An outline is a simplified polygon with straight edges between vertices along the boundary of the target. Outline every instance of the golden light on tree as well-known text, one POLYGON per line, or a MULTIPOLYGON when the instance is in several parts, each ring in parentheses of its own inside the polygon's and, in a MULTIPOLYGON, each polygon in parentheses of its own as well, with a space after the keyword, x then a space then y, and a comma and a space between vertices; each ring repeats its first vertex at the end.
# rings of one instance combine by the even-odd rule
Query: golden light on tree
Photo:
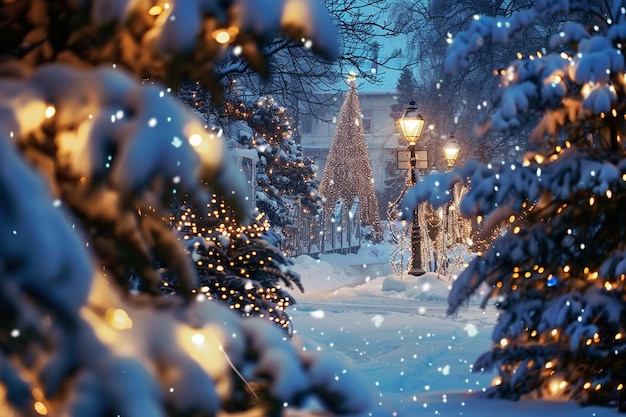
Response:
POLYGON ((171 96, 166 84, 175 87, 184 79, 197 79, 213 87, 221 85, 213 70, 225 50, 210 35, 210 28, 235 25, 243 14, 262 24, 243 27, 247 57, 257 59, 257 69, 264 69, 267 35, 315 39, 330 59, 339 50, 335 36, 316 36, 317 29, 333 30, 330 18, 317 1, 304 1, 315 14, 291 16, 288 27, 281 26, 282 6, 266 3, 272 22, 254 14, 255 2, 137 1, 94 0, 61 2, 0 2, 2 53, 0 79, 0 186, 0 200, 14 209, 2 213, 3 228, 10 232, 0 247, 1 364, 0 411, 10 415, 124 416, 211 415, 270 415, 301 398, 333 396, 335 402, 320 398, 323 408, 335 413, 359 414, 366 411, 355 401, 358 396, 334 388, 314 393, 318 385, 330 385, 330 376, 309 374, 319 359, 303 356, 281 331, 266 323, 247 323, 197 289, 207 287, 236 300, 242 308, 251 305, 280 326, 288 326, 288 316, 277 306, 293 304, 282 288, 298 281, 286 268, 289 262, 272 243, 259 238, 268 229, 259 220, 255 226, 235 224, 246 217, 243 210, 225 214, 217 203, 218 216, 205 225, 193 210, 169 223, 174 196, 188 195, 192 205, 203 209, 212 192, 219 192, 236 211, 244 206, 245 182, 221 142, 207 130, 201 120, 171 96), (276 372, 287 370, 304 384, 286 395, 276 372), (244 384, 240 368, 248 375, 261 375, 261 367, 273 361, 274 365, 252 389, 244 384), (219 286, 199 285, 196 268, 203 270, 219 286), (288 282, 272 290, 272 280, 288 282), (36 241, 36 259, 28 246, 36 241), (254 251, 256 256, 238 258, 254 251))
MULTIPOLYGON (((324 198, 328 207, 332 209, 337 201, 342 200, 349 207, 357 196, 360 202, 359 217, 362 224, 372 226, 374 240, 380 240, 382 233, 377 199, 374 189, 371 167, 362 125, 354 123, 354 120, 361 120, 361 111, 355 83, 351 84, 340 110, 335 133, 325 166, 320 186, 320 193, 324 198)), ((330 222, 331 209, 327 213, 328 222, 330 222)))

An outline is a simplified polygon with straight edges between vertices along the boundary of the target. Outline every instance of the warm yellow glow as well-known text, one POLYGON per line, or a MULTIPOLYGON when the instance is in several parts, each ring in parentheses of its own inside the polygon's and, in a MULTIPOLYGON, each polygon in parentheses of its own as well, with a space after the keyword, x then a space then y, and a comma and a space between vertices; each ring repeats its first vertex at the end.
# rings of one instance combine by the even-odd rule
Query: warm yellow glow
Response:
POLYGON ((55 115, 56 111, 55 107, 50 105, 45 110, 44 115, 46 119, 50 119, 51 118, 55 115))
POLYGON ((212 33, 212 37, 219 43, 221 44, 225 44, 229 42, 231 38, 230 34, 225 30, 223 29, 218 29, 212 33))
POLYGON ((414 102, 411 102, 411 106, 406 110, 405 114, 399 121, 399 122, 403 135, 410 145, 415 145, 420 136, 425 123, 424 118, 418 113, 417 109, 413 106, 414 102))
POLYGON ((205 336, 201 333, 196 333, 191 336, 191 341, 195 344, 200 346, 204 344, 205 340, 205 336))
POLYGON ((160 5, 157 5, 153 6, 149 9, 148 14, 152 16, 156 16, 160 15, 163 11, 163 9, 160 5))
POLYGON ((621 382, 616 388, 617 391, 621 391, 624 387, 624 386, 621 382))
POLYGON ((492 384, 494 386, 498 386, 502 384, 502 378, 499 376, 497 376, 493 379, 492 384))
POLYGON ((500 345, 503 347, 506 347, 509 343, 507 339, 506 338, 502 338, 500 341, 500 345))
POLYGON ((40 401, 36 401, 34 404, 34 410, 40 415, 47 415, 48 413, 47 406, 46 408, 45 404, 40 401))
POLYGON ((194 134, 192 134, 189 138, 189 142, 191 146, 197 147, 201 145, 203 141, 203 139, 201 135, 196 133, 194 134))
POLYGON ((554 328, 556 329, 552 329, 551 334, 554 338, 555 337, 558 335, 558 329, 554 328))
POLYGON ((583 386, 583 389, 588 389, 590 388, 592 384, 590 382, 586 382, 583 386))
POLYGON ((545 365, 545 368, 549 369, 553 368, 554 365, 552 361, 548 361, 545 365))
POLYGON ((595 204, 595 197, 593 196, 592 195, 589 199, 589 205, 592 206, 595 204))
MULTIPOLYGON (((212 32, 212 36, 217 42, 221 44, 225 44, 233 41, 235 37, 239 34, 239 29, 235 26, 231 26, 225 29, 223 27, 212 32)), ((259 106, 263 104, 259 103, 259 106)))
POLYGON ((612 197, 612 192, 609 188, 609 190, 607 190, 605 194, 608 199, 611 199, 612 197))
POLYGON ((452 137, 444 146, 443 150, 444 154, 444 158, 449 166, 447 167, 452 167, 456 161, 459 155, 460 149, 452 137))
POLYGON ((623 338, 623 334, 620 332, 619 334, 618 332, 615 336, 615 340, 621 340, 623 338))
POLYGON ((566 381, 561 378, 553 378, 549 383, 549 389, 552 395, 553 395, 557 394, 561 392, 566 388, 568 384, 567 381, 566 381))
POLYGON ((108 308, 105 314, 105 320, 114 328, 118 330, 127 330, 133 328, 133 323, 127 313, 122 309, 108 308))
POLYGON ((581 95, 582 93, 583 98, 587 98, 589 95, 592 89, 592 86, 588 83, 586 83, 581 90, 581 95))
MULTIPOLYGON (((227 358, 224 351, 224 347, 221 341, 225 339, 222 329, 217 326, 207 325, 201 328, 197 329, 189 327, 179 327, 176 339, 181 348, 208 374, 215 378, 217 375, 224 375, 229 367, 227 358)), ((226 384, 220 389, 229 389, 228 384, 226 384)))

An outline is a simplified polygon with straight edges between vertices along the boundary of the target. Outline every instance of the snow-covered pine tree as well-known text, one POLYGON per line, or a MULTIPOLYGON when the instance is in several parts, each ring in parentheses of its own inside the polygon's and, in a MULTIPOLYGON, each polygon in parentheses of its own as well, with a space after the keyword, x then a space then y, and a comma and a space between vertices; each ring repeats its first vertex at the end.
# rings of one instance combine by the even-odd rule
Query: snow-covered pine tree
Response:
POLYGON ((259 163, 257 167, 257 181, 256 200, 258 209, 267 216, 272 227, 275 231, 284 235, 296 233, 295 210, 301 209, 306 216, 316 217, 321 212, 321 198, 318 191, 319 181, 313 160, 303 155, 302 147, 295 139, 297 133, 287 109, 282 106, 271 97, 262 97, 255 101, 245 102, 238 100, 237 88, 226 95, 226 101, 216 108, 207 105, 207 92, 198 87, 198 83, 184 83, 178 94, 184 102, 204 117, 209 122, 225 127, 234 122, 244 121, 252 132, 252 136, 244 135, 228 139, 238 142, 238 146, 246 147, 257 150, 259 154, 259 163))
POLYGON ((417 82, 410 68, 404 68, 400 74, 396 83, 396 95, 397 93, 396 103, 392 104, 391 107, 390 117, 395 121, 399 120, 405 113, 407 105, 412 101, 415 101, 418 96, 418 87, 417 82))
MULTIPOLYGON (((282 246, 285 237, 298 232, 295 211, 300 210, 313 218, 321 211, 321 198, 318 193, 318 182, 312 159, 303 156, 301 146, 294 141, 291 120, 286 110, 271 98, 262 98, 251 103, 225 101, 218 109, 210 103, 209 95, 199 82, 182 84, 178 91, 179 97, 205 121, 226 127, 233 123, 245 122, 252 134, 228 139, 245 148, 255 149, 258 153, 256 199, 259 212, 252 224, 238 224, 236 216, 221 197, 215 196, 205 209, 199 210, 183 202, 185 220, 176 217, 176 227, 186 246, 188 253, 193 257, 206 295, 229 306, 245 317, 266 317, 291 334, 291 321, 285 309, 296 301, 281 285, 302 290, 297 274, 275 265, 289 265, 290 261, 272 245, 267 245, 268 235, 275 246, 282 246), (212 242, 212 250, 203 250, 189 233, 191 229, 212 242), (228 235, 228 244, 216 237, 228 235), (212 220, 208 222, 199 220, 208 217, 212 220), (192 228, 183 226, 191 221, 192 228), (196 222, 203 222, 200 228, 196 222), (252 227, 252 237, 248 236, 252 227), (193 239, 194 245, 188 245, 193 239)), ((169 270, 165 275, 163 292, 178 293, 178 277, 169 270)), ((134 285, 141 287, 141 280, 133 276, 134 285)), ((236 94, 229 94, 226 99, 233 98, 236 94)), ((177 200, 175 206, 182 206, 177 200)))
MULTIPOLYGON (((286 309, 295 303, 295 299, 282 287, 304 291, 297 274, 288 268, 292 263, 277 247, 278 237, 274 238, 266 218, 261 214, 243 224, 238 223, 237 216, 222 198, 215 195, 203 210, 196 209, 185 200, 175 202, 172 207, 170 219, 172 226, 193 262, 198 276, 198 284, 192 291, 224 304, 244 317, 255 317, 266 318, 290 335, 292 330, 291 320, 286 309)), ((163 265, 162 270, 163 281, 161 289, 164 294, 179 294, 181 290, 179 279, 175 272, 163 265)), ((135 281, 135 288, 141 290, 141 277, 133 277, 135 281)))
POLYGON ((444 193, 454 181, 470 183, 471 187, 461 205, 463 215, 479 218, 487 231, 499 226, 507 231, 486 250, 475 258, 454 284, 449 297, 449 313, 453 314, 485 283, 489 289, 487 300, 494 299, 501 313, 493 333, 491 351, 482 355, 474 365, 474 372, 497 370, 498 375, 488 393, 493 396, 515 399, 529 395, 572 399, 584 404, 604 404, 626 411, 626 300, 626 248, 626 155, 625 146, 626 94, 624 50, 626 43, 626 1, 608 1, 605 9, 600 2, 573 2, 553 0, 540 2, 507 18, 476 16, 466 31, 456 35, 447 54, 446 70, 455 71, 467 63, 472 52, 489 41, 505 42, 524 33, 524 28, 541 18, 556 14, 570 16, 559 32, 552 35, 545 51, 518 59, 501 73, 501 87, 496 97, 498 106, 488 123, 491 130, 515 131, 530 120, 539 120, 528 140, 528 148, 523 161, 482 165, 472 161, 449 175, 431 176, 411 191, 405 202, 408 207, 424 199, 439 204, 447 198, 444 193), (576 18, 591 19, 592 24, 581 24, 576 18))
POLYGON ((270 97, 262 97, 253 103, 225 104, 221 118, 229 121, 244 120, 253 132, 253 137, 243 137, 238 139, 242 145, 257 149, 259 156, 256 197, 257 209, 266 215, 271 226, 279 232, 287 232, 297 226, 294 222, 296 217, 294 211, 298 203, 309 216, 315 216, 321 211, 321 198, 318 192, 319 183, 313 161, 303 155, 302 147, 294 139, 294 127, 286 109, 270 97))
POLYGON ((327 207, 326 212, 327 221, 332 213, 332 209, 337 201, 343 200, 346 206, 350 207, 354 199, 358 197, 360 202, 359 213, 359 218, 362 224, 371 227, 371 240, 380 241, 382 234, 377 198, 375 193, 371 167, 362 125, 362 115, 355 82, 350 82, 350 87, 340 109, 335 133, 325 166, 319 189, 327 207))
POLYGON ((178 97, 196 113, 200 119, 208 123, 209 121, 209 117, 212 106, 210 93, 207 91, 199 81, 192 82, 187 81, 180 84, 177 91, 178 97))
POLYGON ((210 131, 179 102, 171 99, 159 80, 195 79, 196 72, 211 78, 210 66, 224 54, 238 51, 261 65, 262 41, 281 32, 308 39, 329 56, 338 52, 332 23, 316 1, 266 2, 260 11, 254 2, 227 3, 179 1, 157 2, 90 0, 79 2, 0 2, 0 199, 0 363, 0 411, 8 403, 18 415, 172 417, 194 415, 281 415, 285 408, 298 408, 310 400, 336 414, 359 414, 367 408, 367 397, 359 394, 359 381, 344 374, 339 384, 329 360, 296 348, 280 331, 260 320, 241 320, 217 303, 201 302, 193 290, 198 277, 177 237, 163 224, 174 190, 191 196, 197 208, 210 201, 210 190, 224 196, 236 211, 245 193, 245 183, 231 160, 222 138, 210 131), (159 297, 161 276, 152 264, 158 258, 180 277, 180 297, 159 297), (135 269, 145 279, 151 296, 134 296, 126 290, 128 270, 135 269), (154 84, 142 86, 141 78, 148 77, 154 84))

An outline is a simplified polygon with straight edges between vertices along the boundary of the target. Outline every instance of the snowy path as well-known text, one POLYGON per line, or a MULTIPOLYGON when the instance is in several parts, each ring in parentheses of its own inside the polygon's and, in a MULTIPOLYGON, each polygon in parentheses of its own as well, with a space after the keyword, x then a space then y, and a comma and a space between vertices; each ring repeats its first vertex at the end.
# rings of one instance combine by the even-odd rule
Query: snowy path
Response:
MULTIPOLYGON (((295 305, 292 311, 294 327, 305 348, 331 352, 344 363, 350 364, 353 369, 374 377, 369 381, 371 390, 376 394, 378 415, 384 416, 399 412, 408 405, 412 408, 419 405, 421 414, 425 404, 432 402, 431 393, 451 389, 466 392, 479 390, 489 385, 492 375, 472 374, 470 366, 476 356, 474 346, 489 347, 489 332, 495 322, 495 312, 483 312, 477 306, 460 314, 454 319, 446 317, 446 304, 444 300, 420 300, 401 298, 396 292, 377 294, 369 291, 367 287, 377 288, 381 285, 374 281, 365 285, 310 294, 295 305)), ((442 393, 435 403, 447 402, 447 394, 442 393)))
POLYGON ((534 400, 521 402, 487 399, 474 395, 490 385, 495 374, 471 373, 472 363, 483 352, 489 349, 491 331, 496 320, 494 308, 481 311, 477 306, 470 306, 454 319, 445 317, 445 304, 438 301, 419 301, 426 309, 424 314, 416 314, 416 301, 397 299, 391 304, 388 297, 369 297, 363 300, 345 299, 303 301, 294 308, 292 315, 296 337, 305 349, 314 349, 334 356, 349 369, 361 374, 374 395, 374 416, 408 417, 429 416, 492 417, 564 416, 573 417, 605 417, 618 416, 616 410, 597 407, 582 408, 576 404, 534 400))
POLYGON ((297 303, 290 309, 295 333, 295 341, 305 350, 321 351, 338 359, 346 367, 337 371, 337 379, 345 373, 357 372, 373 395, 374 407, 372 417, 460 416, 465 417, 524 417, 533 416, 610 417, 619 415, 616 410, 598 407, 581 407, 576 404, 535 400, 519 402, 487 399, 477 394, 489 386, 495 374, 472 373, 472 363, 491 346, 491 333, 498 316, 495 308, 489 307, 484 311, 475 303, 464 309, 454 318, 446 317, 448 282, 431 273, 418 278, 406 276, 400 284, 406 289, 395 291, 382 291, 384 281, 400 279, 383 275, 384 266, 376 267, 372 264, 342 265, 306 260, 299 265, 299 272, 306 290, 304 294, 293 293, 297 303))

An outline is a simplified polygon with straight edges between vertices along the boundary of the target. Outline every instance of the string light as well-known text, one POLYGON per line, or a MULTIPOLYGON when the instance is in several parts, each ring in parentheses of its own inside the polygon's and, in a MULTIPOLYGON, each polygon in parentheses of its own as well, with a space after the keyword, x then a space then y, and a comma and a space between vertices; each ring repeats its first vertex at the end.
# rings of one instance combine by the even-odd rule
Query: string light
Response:
MULTIPOLYGON (((292 304, 287 293, 283 292, 277 282, 278 276, 266 282, 251 279, 267 265, 272 266, 277 257, 272 253, 257 249, 251 236, 260 236, 269 230, 270 226, 264 216, 260 215, 250 224, 242 225, 233 223, 234 216, 230 214, 231 209, 220 199, 214 195, 203 214, 183 205, 170 215, 170 221, 175 223, 175 228, 183 239, 194 243, 190 245, 191 255, 196 261, 196 267, 201 283, 197 290, 198 294, 210 300, 216 300, 227 304, 231 310, 235 310, 245 317, 257 316, 266 318, 290 333, 291 321, 285 310, 292 304), (200 237, 203 241, 195 240, 200 237), (206 245, 201 242, 211 243, 206 245)), ((169 282, 167 274, 162 287, 174 292, 176 287, 175 282, 169 282)), ((193 339, 198 344, 199 335, 193 339)), ((288 275, 281 275, 281 278, 288 279, 288 275)), ((260 277, 271 277, 270 273, 260 277)))
POLYGON ((51 106, 47 106, 44 112, 44 115, 46 119, 50 119, 51 118, 55 115, 56 111, 56 109, 55 107, 50 105, 51 106))
POLYGON ((380 221, 377 199, 372 181, 372 172, 363 131, 362 123, 355 124, 353 120, 360 120, 362 114, 355 83, 351 83, 350 88, 341 107, 335 133, 325 166, 319 189, 320 193, 331 206, 325 215, 326 224, 330 224, 330 220, 332 216, 332 208, 336 202, 343 201, 346 207, 350 208, 355 198, 359 198, 359 217, 361 224, 372 226, 373 232, 372 240, 379 241, 382 237, 382 229, 380 221), (345 170, 346 166, 357 168, 345 170))
POLYGON ((133 328, 133 323, 131 319, 125 310, 121 309, 110 308, 106 310, 105 315, 105 320, 114 328, 118 330, 127 330, 133 328))

